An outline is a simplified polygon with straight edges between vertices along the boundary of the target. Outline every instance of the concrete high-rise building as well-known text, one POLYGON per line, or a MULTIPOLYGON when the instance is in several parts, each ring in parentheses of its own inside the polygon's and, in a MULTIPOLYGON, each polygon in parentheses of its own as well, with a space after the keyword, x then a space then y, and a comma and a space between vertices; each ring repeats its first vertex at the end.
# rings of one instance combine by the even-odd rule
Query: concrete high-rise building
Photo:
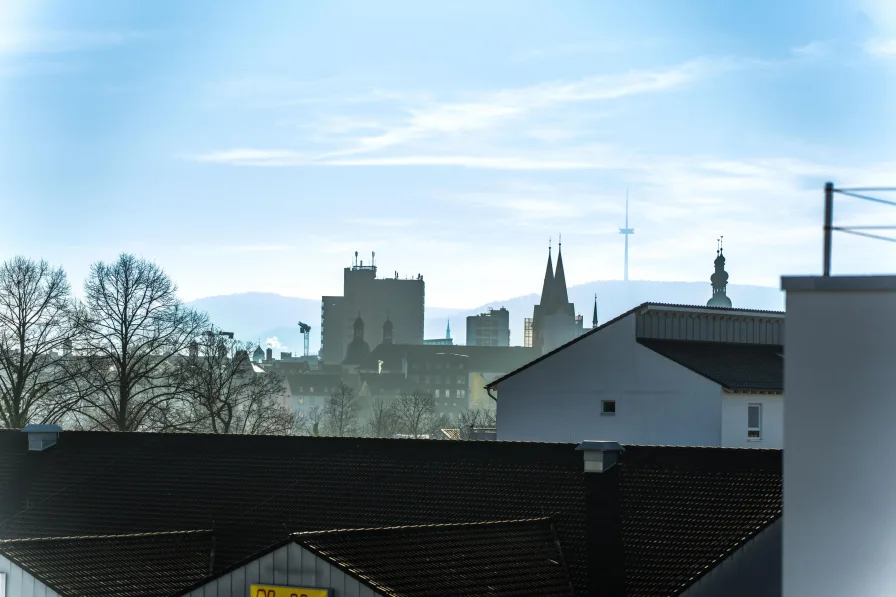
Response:
POLYGON ((505 307, 496 310, 491 308, 485 313, 467 317, 466 346, 510 346, 509 312, 505 307))
POLYGON ((378 329, 388 320, 390 324, 391 340, 398 344, 422 344, 424 337, 424 316, 425 288, 422 275, 401 279, 396 271, 393 278, 377 278, 377 270, 374 253, 368 266, 359 260, 357 251, 353 265, 344 269, 344 288, 342 296, 322 296, 321 327, 321 362, 326 365, 339 365, 345 360, 348 347, 355 335, 355 323, 359 319, 365 323, 368 329, 378 329))

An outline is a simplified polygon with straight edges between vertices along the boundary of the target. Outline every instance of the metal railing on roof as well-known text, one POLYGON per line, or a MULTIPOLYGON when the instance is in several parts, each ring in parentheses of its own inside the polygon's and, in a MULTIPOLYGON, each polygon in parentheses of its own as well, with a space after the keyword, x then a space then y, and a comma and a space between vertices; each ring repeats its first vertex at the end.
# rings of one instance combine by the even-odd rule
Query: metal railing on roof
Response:
POLYGON ((826 278, 830 275, 832 248, 832 232, 837 231, 873 239, 896 242, 896 238, 873 233, 868 231, 896 230, 896 225, 834 226, 833 221, 833 201, 835 193, 861 200, 896 207, 896 201, 873 196, 870 194, 889 193, 896 193, 896 187, 835 188, 831 181, 825 184, 824 235, 824 257, 823 274, 826 278))

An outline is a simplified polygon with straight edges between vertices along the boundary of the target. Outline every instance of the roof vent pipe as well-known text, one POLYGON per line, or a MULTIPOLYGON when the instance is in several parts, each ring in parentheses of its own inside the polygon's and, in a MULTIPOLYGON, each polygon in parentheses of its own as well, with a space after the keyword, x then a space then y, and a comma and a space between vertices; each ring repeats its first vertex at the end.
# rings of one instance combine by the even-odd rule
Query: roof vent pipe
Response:
POLYGON ((57 443, 58 435, 63 431, 61 427, 57 425, 43 425, 31 424, 24 427, 22 431, 28 434, 29 451, 42 451, 51 447, 57 443))
POLYGON ((584 440, 576 449, 584 452, 584 472, 589 473, 601 473, 605 472, 614 466, 618 462, 619 454, 625 450, 618 442, 610 441, 584 440))

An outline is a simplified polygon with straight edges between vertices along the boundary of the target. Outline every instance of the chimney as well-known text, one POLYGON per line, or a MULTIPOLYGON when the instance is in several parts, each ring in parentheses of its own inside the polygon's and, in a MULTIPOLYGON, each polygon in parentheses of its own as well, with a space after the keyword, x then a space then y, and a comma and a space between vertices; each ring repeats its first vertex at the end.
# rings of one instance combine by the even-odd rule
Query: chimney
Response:
POLYGON ((269 362, 273 360, 273 352, 272 348, 268 347, 266 350, 266 360, 269 362))
POLYGON ((583 452, 583 479, 586 509, 585 519, 589 566, 589 594, 605 597, 625 597, 625 580, 621 493, 619 483, 619 456, 625 449, 615 441, 601 441, 585 440, 575 450, 583 452))
POLYGON ((189 354, 190 358, 197 358, 198 356, 199 349, 198 344, 196 341, 191 341, 189 347, 189 354))
POLYGON ((73 344, 71 339, 69 337, 63 341, 63 356, 71 356, 73 349, 73 344))
POLYGON ((786 407, 784 419, 783 482, 784 499, 782 597, 837 597, 848 595, 879 597, 893 595, 896 587, 896 567, 891 564, 896 538, 896 508, 891 497, 896 493, 896 479, 891 470, 891 459, 896 450, 896 435, 893 430, 896 411, 893 388, 896 383, 896 344, 896 276, 826 276, 818 277, 783 277, 781 286, 786 293, 786 336, 784 363, 786 407))
POLYGON ((57 425, 43 425, 31 424, 24 427, 22 431, 28 434, 29 451, 43 451, 51 447, 57 443, 58 434, 62 432, 62 428, 57 425))

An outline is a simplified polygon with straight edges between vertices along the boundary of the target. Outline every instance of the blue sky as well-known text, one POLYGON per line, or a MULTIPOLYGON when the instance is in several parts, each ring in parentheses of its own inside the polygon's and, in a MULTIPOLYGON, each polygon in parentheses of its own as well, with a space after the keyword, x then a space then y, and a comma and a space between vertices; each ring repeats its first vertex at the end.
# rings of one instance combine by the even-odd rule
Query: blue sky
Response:
MULTIPOLYGON (((717 236, 724 235, 732 282, 776 286, 781 274, 814 273, 821 269, 821 188, 827 179, 843 186, 896 185, 896 70, 896 10, 885 0, 628 1, 591 0, 406 2, 382 0, 258 1, 5 0, 0 7, 0 258, 21 253, 63 265, 79 288, 90 264, 128 250, 154 260, 172 275, 186 299, 252 290, 313 298, 341 292, 341 272, 357 249, 366 260, 373 250, 384 273, 424 274, 429 305, 463 308, 539 290, 548 238, 562 234, 569 284, 622 277, 622 226, 626 188, 631 196, 631 276, 636 279, 708 281, 717 236)), ((835 273, 892 272, 896 245, 836 236, 835 273)), ((840 223, 896 223, 895 209, 838 200, 840 223)))

